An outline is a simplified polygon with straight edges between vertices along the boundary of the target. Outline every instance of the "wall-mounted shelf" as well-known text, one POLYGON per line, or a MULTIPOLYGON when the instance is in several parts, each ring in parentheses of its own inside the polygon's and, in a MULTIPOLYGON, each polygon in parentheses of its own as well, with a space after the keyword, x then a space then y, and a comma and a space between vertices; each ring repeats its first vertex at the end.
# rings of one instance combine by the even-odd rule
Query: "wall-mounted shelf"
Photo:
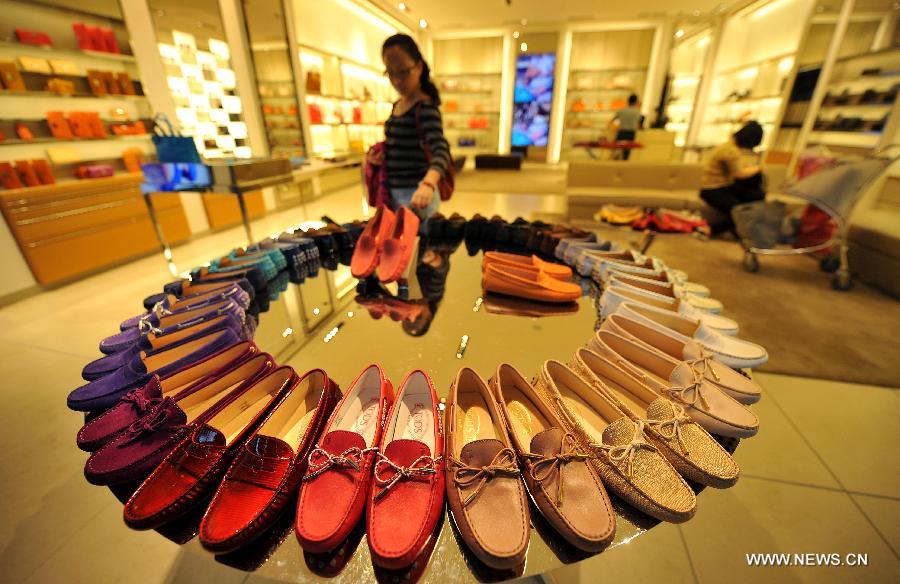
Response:
POLYGON ((128 54, 103 52, 97 51, 81 51, 60 49, 49 47, 43 47, 6 41, 0 41, 0 49, 14 50, 18 53, 26 52, 30 55, 38 55, 50 58, 59 57, 76 58, 85 58, 105 60, 127 63, 136 63, 135 56, 128 54))

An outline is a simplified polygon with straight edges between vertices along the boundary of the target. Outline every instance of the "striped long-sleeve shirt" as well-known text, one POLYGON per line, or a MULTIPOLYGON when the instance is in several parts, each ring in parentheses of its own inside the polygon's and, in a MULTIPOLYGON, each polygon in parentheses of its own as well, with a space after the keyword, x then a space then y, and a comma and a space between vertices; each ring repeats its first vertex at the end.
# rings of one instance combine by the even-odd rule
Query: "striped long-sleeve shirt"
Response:
POLYGON ((451 162, 449 145, 443 134, 441 114, 438 107, 428 102, 422 102, 400 116, 392 116, 385 122, 386 150, 386 159, 388 182, 390 188, 403 188, 416 187, 431 167, 443 175, 451 162), (423 143, 428 145, 431 155, 431 162, 427 161, 423 143), (419 108, 419 120, 421 127, 421 135, 416 126, 416 108, 419 108))

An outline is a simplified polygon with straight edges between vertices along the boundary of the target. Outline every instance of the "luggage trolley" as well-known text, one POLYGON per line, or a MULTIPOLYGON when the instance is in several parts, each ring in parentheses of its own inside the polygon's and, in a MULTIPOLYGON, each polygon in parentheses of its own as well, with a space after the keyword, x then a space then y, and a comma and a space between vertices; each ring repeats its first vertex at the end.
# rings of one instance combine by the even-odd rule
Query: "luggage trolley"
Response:
POLYGON ((837 249, 837 257, 826 257, 819 263, 822 270, 835 272, 831 287, 837 290, 846 291, 852 287, 847 254, 847 235, 850 217, 854 208, 866 190, 898 157, 873 156, 862 159, 838 161, 834 166, 820 170, 802 179, 784 186, 783 193, 803 199, 829 215, 834 220, 836 227, 828 241, 816 245, 799 248, 758 248, 748 241, 741 242, 744 248, 743 267, 747 272, 757 272, 759 268, 757 255, 768 255, 787 256, 814 253, 833 247, 837 249))

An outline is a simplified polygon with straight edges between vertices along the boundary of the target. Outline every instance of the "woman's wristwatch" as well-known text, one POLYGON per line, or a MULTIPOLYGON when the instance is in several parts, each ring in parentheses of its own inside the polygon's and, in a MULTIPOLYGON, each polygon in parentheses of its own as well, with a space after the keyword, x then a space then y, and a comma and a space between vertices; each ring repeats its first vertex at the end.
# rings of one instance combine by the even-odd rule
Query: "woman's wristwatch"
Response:
POLYGON ((423 179, 423 180, 419 182, 419 186, 425 185, 431 188, 433 193, 437 190, 437 186, 433 183, 429 181, 423 179))

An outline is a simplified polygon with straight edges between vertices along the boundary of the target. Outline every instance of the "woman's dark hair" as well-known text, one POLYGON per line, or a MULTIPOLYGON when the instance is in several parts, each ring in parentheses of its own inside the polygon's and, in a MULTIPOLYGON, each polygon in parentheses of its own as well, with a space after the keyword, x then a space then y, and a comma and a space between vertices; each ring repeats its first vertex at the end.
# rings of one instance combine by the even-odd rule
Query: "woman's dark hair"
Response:
POLYGON ((382 48, 382 55, 388 49, 395 46, 399 47, 416 63, 422 63, 422 72, 420 78, 420 84, 423 92, 429 96, 434 105, 440 105, 441 101, 438 89, 430 77, 430 67, 424 59, 417 44, 411 36, 402 33, 398 33, 387 38, 384 42, 382 48))
POLYGON ((763 138, 763 128, 758 122, 751 120, 733 135, 735 143, 739 148, 751 150, 759 145, 763 138))

